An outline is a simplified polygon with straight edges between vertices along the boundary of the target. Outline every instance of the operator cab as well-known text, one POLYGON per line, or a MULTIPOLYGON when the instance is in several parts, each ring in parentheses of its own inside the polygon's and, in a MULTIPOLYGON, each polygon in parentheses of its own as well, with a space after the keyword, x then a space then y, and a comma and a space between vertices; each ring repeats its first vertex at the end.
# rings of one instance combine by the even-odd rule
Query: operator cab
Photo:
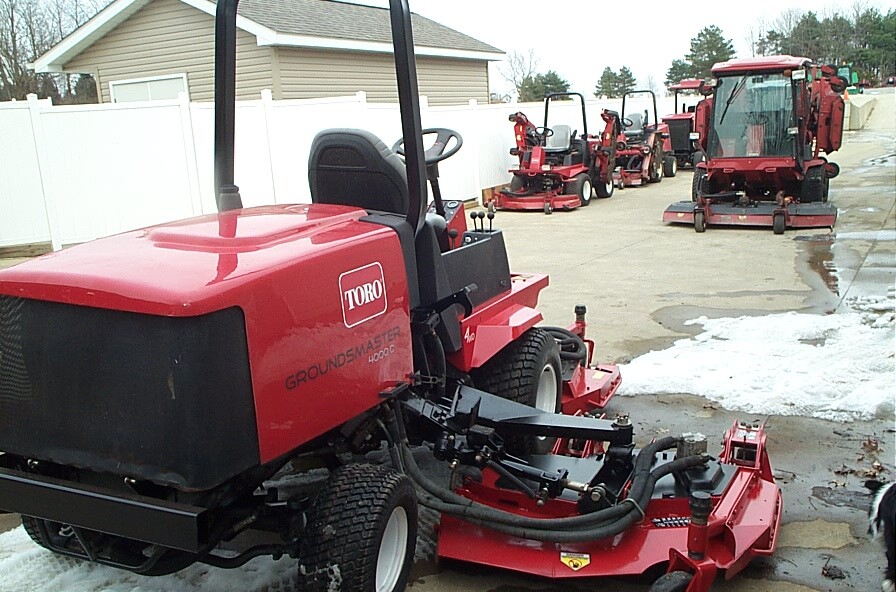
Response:
POLYGON ((808 158, 810 145, 799 141, 799 127, 805 125, 794 111, 795 95, 806 92, 804 75, 793 78, 782 71, 766 71, 719 76, 716 80, 710 131, 708 137, 708 153, 711 157, 734 158, 746 158, 763 156, 778 157, 795 157, 798 153, 802 159, 808 158))

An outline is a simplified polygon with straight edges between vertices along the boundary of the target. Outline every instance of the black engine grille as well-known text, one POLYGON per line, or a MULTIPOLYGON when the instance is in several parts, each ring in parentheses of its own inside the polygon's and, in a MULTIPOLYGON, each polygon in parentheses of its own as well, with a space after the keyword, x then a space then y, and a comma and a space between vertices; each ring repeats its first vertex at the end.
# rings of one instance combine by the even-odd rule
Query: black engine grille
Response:
POLYGON ((232 308, 194 317, 164 317, 0 296, 0 451, 71 466, 153 481, 185 490, 206 490, 259 463, 259 452, 244 319, 241 309, 232 308))

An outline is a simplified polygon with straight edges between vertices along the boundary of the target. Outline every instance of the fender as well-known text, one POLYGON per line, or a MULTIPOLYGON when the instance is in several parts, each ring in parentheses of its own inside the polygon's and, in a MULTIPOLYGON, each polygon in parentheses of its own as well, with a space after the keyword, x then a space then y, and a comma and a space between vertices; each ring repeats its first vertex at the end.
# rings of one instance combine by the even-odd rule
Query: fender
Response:
POLYGON ((548 276, 540 274, 513 274, 512 279, 513 286, 510 292, 496 298, 474 314, 461 321, 462 349, 448 356, 449 361, 464 373, 481 366, 507 345, 543 319, 542 314, 534 308, 540 291, 548 285, 548 276))

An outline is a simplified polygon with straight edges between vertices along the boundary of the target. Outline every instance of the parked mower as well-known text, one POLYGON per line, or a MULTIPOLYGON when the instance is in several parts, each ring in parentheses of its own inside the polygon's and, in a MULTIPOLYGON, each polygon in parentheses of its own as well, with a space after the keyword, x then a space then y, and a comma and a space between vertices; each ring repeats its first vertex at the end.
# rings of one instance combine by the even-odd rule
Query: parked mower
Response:
POLYGON ((601 114, 605 124, 604 132, 599 137, 588 133, 584 97, 579 93, 552 93, 545 97, 544 125, 538 128, 521 112, 511 114, 508 119, 514 123, 516 144, 510 153, 518 158, 518 164, 510 171, 513 176, 509 188, 498 191, 490 205, 491 209, 504 210, 540 210, 549 215, 556 209, 569 210, 589 205, 594 191, 601 198, 611 197, 614 188, 610 163, 614 161, 614 139, 618 133, 619 123, 615 114, 605 110, 601 114), (552 101, 567 100, 577 96, 581 109, 581 135, 568 125, 558 123, 549 128, 549 109, 552 101))
POLYGON ((635 90, 624 93, 622 101, 622 131, 617 138, 614 180, 618 187, 640 186, 644 183, 659 183, 664 176, 674 177, 677 171, 677 162, 672 152, 668 124, 659 122, 657 111, 655 94, 649 90, 635 90), (652 121, 648 108, 641 111, 632 106, 632 101, 639 102, 636 95, 649 95, 652 106, 652 121))
POLYGON ((661 438, 635 450, 632 423, 624 414, 608 419, 601 410, 620 382, 616 365, 594 365, 582 306, 569 328, 543 326, 535 304, 548 276, 510 272, 502 233, 483 211, 465 215, 463 202, 445 201, 433 181, 433 203, 426 208, 427 183, 462 143, 456 131, 421 127, 410 9, 405 0, 389 1, 403 134, 394 151, 364 130, 334 129, 317 133, 309 155, 310 204, 245 207, 233 177, 237 0, 221 0, 216 15, 215 187, 219 213, 119 234, 55 253, 0 271, 0 508, 21 514, 24 528, 36 543, 56 553, 149 575, 169 574, 196 562, 233 569, 260 555, 297 557, 297 585, 301 591, 399 592, 405 589, 416 546, 418 502, 442 512, 439 555, 560 577, 638 573, 657 566, 670 568, 652 590, 706 592, 719 569, 734 574, 754 557, 774 552, 782 501, 768 462, 763 426, 734 424, 718 457, 708 455, 703 435, 661 438), (415 448, 447 463, 455 485, 435 481, 416 465, 415 448), (273 542, 243 547, 245 531, 265 532, 273 542), (470 555, 462 546, 489 550, 470 555), (425 151, 423 136, 435 136, 425 151))
POLYGON ((674 93, 674 112, 663 117, 662 121, 668 126, 669 131, 671 148, 667 156, 674 155, 677 168, 693 167, 704 159, 704 154, 699 148, 697 143, 698 135, 695 130, 695 118, 696 104, 688 106, 682 101, 681 109, 679 113, 679 95, 683 92, 698 92, 703 84, 703 79, 684 79, 668 88, 674 93))
POLYGON ((708 160, 697 164, 692 181, 692 200, 674 203, 662 215, 665 222, 692 224, 697 232, 704 232, 708 225, 738 225, 771 226, 777 235, 789 228, 834 227, 838 209, 828 202, 829 181, 839 173, 839 167, 822 156, 838 150, 842 139, 844 102, 840 94, 847 84, 831 67, 814 64, 806 58, 783 55, 731 60, 713 66, 714 79, 703 85, 708 97, 698 104, 695 118, 700 147, 708 160))

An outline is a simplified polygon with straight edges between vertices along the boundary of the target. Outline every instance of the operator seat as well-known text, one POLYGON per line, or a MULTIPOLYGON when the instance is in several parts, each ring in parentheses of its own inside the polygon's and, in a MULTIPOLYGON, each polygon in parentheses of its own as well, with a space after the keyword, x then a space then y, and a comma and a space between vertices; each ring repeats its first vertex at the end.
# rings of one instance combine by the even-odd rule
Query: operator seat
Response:
POLYGON ((643 139, 645 122, 644 121, 641 113, 634 112, 624 117, 632 121, 632 125, 625 127, 624 134, 627 140, 638 140, 643 139))
MULTIPOLYGON (((321 131, 314 137, 309 157, 308 172, 312 203, 352 206, 366 210, 369 214, 360 220, 389 227, 397 233, 404 256, 411 309, 431 305, 451 295, 453 291, 443 260, 437 233, 446 231, 444 217, 437 215, 428 215, 420 232, 415 236, 413 228, 405 221, 410 203, 405 162, 373 134, 365 130, 340 128, 321 131)), ((460 348, 460 326, 453 308, 442 312, 443 323, 436 329, 449 352, 460 348)))
POLYGON ((570 126, 561 124, 552 127, 553 134, 547 137, 544 150, 546 154, 566 152, 570 150, 570 143, 572 132, 570 126))
POLYGON ((312 203, 321 203, 359 207, 366 210, 406 215, 409 205, 408 189, 405 165, 399 157, 372 133, 358 129, 331 129, 319 132, 313 140, 309 160, 308 172, 312 203))

